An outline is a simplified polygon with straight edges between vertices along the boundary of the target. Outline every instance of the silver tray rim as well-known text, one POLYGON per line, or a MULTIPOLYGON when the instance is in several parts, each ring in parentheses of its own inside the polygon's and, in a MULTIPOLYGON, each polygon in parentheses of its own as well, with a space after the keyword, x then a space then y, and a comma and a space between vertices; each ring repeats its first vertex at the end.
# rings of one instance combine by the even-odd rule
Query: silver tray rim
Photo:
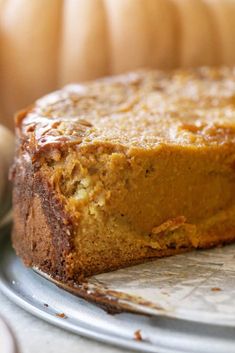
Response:
MULTIPOLYGON (((172 343, 168 344, 169 338, 164 343, 160 335, 162 330, 156 330, 156 336, 160 343, 156 343, 151 341, 146 340, 138 341, 134 339, 134 336, 130 337, 126 337, 121 333, 122 329, 116 331, 110 332, 101 327, 97 327, 91 322, 79 320, 75 322, 67 320, 63 320, 55 316, 53 306, 51 312, 46 310, 43 306, 39 305, 39 301, 34 301, 28 297, 20 295, 13 283, 9 282, 9 279, 2 265, 6 256, 7 246, 10 250, 9 241, 5 236, 0 241, 2 247, 3 255, 0 260, 0 289, 10 300, 23 309, 35 316, 55 326, 79 335, 105 343, 107 343, 123 349, 129 349, 141 352, 176 353, 195 353, 194 344, 191 350, 182 349, 182 342, 177 348, 177 344, 172 349, 172 343)), ((191 324, 194 329, 194 325, 198 326, 198 323, 190 322, 173 318, 161 318, 159 315, 159 318, 155 317, 154 320, 158 320, 160 328, 166 329, 168 333, 168 327, 164 327, 165 323, 161 327, 161 320, 170 320, 180 326, 181 322, 186 326, 191 324)), ((36 282, 41 277, 32 270, 24 267, 13 253, 8 251, 9 255, 16 261, 19 261, 17 266, 20 266, 21 270, 28 276, 33 276, 36 282)), ((177 329, 171 332, 171 339, 179 342, 177 335, 182 334, 187 343, 191 347, 191 343, 186 332, 177 329)), ((194 333, 198 346, 197 352, 209 353, 211 350, 204 349, 201 342, 198 333, 194 333)), ((235 342, 232 337, 228 343, 226 353, 233 353, 235 349, 235 342)), ((92 310, 96 311, 100 310, 94 304, 88 303, 84 299, 80 299, 82 307, 92 306, 92 310)), ((135 314, 127 314, 132 316, 132 320, 138 320, 138 326, 141 325, 141 318, 147 318, 146 316, 135 314)), ((59 288, 53 284, 42 278, 41 280, 50 286, 58 293, 58 290, 64 292, 64 290, 59 288)), ((211 325, 211 330, 216 330, 215 326, 211 325)), ((227 329, 231 331, 233 328, 224 328, 224 333, 227 329)), ((225 352, 217 349, 213 352, 225 352)), ((122 320, 126 320, 126 316, 122 316, 122 320)), ((210 325, 201 324, 206 327, 210 325)), ((221 326, 217 328, 221 331, 221 326)), ((109 316, 105 316, 108 320, 109 316)), ((48 288, 46 284, 45 288, 48 288)))
MULTIPOLYGON (((1 259, 0 262, 0 291, 10 300, 15 304, 24 310, 33 315, 55 326, 66 330, 66 331, 74 333, 90 339, 96 340, 100 342, 113 345, 119 348, 129 349, 141 352, 156 352, 156 348, 158 353, 182 353, 182 351, 169 349, 165 348, 157 347, 150 343, 143 341, 139 341, 123 339, 119 336, 111 335, 100 332, 91 327, 90 328, 84 327, 81 325, 79 326, 70 322, 63 320, 40 308, 31 303, 25 298, 20 297, 19 293, 12 288, 4 277, 4 273, 1 268, 1 259)), ((0 245, 6 252, 6 247, 9 246, 9 240, 4 239, 0 239, 0 245)), ((31 272, 34 272, 35 276, 41 276, 35 273, 32 269, 26 269, 31 272)), ((85 302, 85 299, 80 299, 85 302)))

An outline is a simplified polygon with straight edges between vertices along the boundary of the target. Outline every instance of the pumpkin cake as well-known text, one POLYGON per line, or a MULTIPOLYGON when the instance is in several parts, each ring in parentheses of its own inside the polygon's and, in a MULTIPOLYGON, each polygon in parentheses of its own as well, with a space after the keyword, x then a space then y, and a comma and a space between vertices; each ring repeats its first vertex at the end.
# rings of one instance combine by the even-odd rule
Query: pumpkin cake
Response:
POLYGON ((14 213, 13 245, 17 253, 24 261, 27 266, 35 266, 54 277, 64 282, 72 280, 78 281, 87 276, 141 262, 153 258, 171 255, 196 248, 207 248, 235 241, 235 70, 226 68, 217 69, 201 68, 200 69, 168 72, 154 71, 141 71, 81 84, 70 85, 39 100, 30 108, 18 114, 16 119, 17 151, 12 176, 14 183, 14 193, 13 197, 14 213))

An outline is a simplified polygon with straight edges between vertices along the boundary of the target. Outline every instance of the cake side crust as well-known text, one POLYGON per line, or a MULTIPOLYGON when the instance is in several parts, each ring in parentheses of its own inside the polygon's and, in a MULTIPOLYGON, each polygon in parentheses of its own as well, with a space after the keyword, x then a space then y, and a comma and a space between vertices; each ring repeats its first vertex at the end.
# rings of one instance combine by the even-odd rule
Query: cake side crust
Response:
POLYGON ((71 276, 71 269, 66 267, 66 258, 71 252, 73 248, 73 242, 71 238, 71 230, 72 226, 71 221, 67 214, 63 210, 61 203, 55 196, 48 182, 41 177, 40 172, 36 172, 34 166, 30 160, 25 158, 25 153, 21 156, 17 158, 14 167, 13 178, 14 182, 13 197, 14 225, 12 235, 13 246, 26 265, 32 267, 37 267, 56 278, 60 278, 61 280, 65 280, 71 276))

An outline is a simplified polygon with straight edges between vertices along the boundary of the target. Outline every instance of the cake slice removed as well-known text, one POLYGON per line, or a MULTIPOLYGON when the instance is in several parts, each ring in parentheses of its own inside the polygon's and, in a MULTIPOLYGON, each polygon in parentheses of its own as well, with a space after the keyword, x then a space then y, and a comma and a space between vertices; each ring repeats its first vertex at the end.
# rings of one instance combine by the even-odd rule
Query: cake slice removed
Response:
POLYGON ((13 243, 17 253, 28 266, 35 266, 64 282, 72 280, 78 281, 87 276, 141 262, 153 258, 171 255, 196 248, 207 248, 235 241, 235 69, 203 69, 175 72, 143 71, 100 80, 80 85, 70 85, 37 101, 31 108, 19 114, 16 120, 17 152, 12 176, 14 181, 14 220, 13 243))

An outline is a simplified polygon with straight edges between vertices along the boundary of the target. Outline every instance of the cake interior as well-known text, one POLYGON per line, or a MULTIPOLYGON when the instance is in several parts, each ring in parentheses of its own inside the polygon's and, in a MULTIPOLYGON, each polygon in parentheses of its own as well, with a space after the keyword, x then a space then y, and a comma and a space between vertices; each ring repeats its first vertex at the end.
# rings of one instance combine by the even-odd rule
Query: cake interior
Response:
POLYGON ((46 163, 42 163, 41 171, 56 193, 56 197, 62 201, 65 211, 73 215, 74 249, 70 256, 69 262, 73 263, 73 271, 79 273, 82 268, 86 275, 100 272, 129 264, 154 257, 168 255, 193 248, 204 248, 231 241, 234 237, 235 223, 235 176, 231 149, 225 146, 204 148, 188 146, 180 147, 175 145, 169 146, 160 145, 153 149, 134 148, 125 150, 124 146, 95 143, 81 148, 71 148, 63 152, 55 150, 46 155, 46 163))

